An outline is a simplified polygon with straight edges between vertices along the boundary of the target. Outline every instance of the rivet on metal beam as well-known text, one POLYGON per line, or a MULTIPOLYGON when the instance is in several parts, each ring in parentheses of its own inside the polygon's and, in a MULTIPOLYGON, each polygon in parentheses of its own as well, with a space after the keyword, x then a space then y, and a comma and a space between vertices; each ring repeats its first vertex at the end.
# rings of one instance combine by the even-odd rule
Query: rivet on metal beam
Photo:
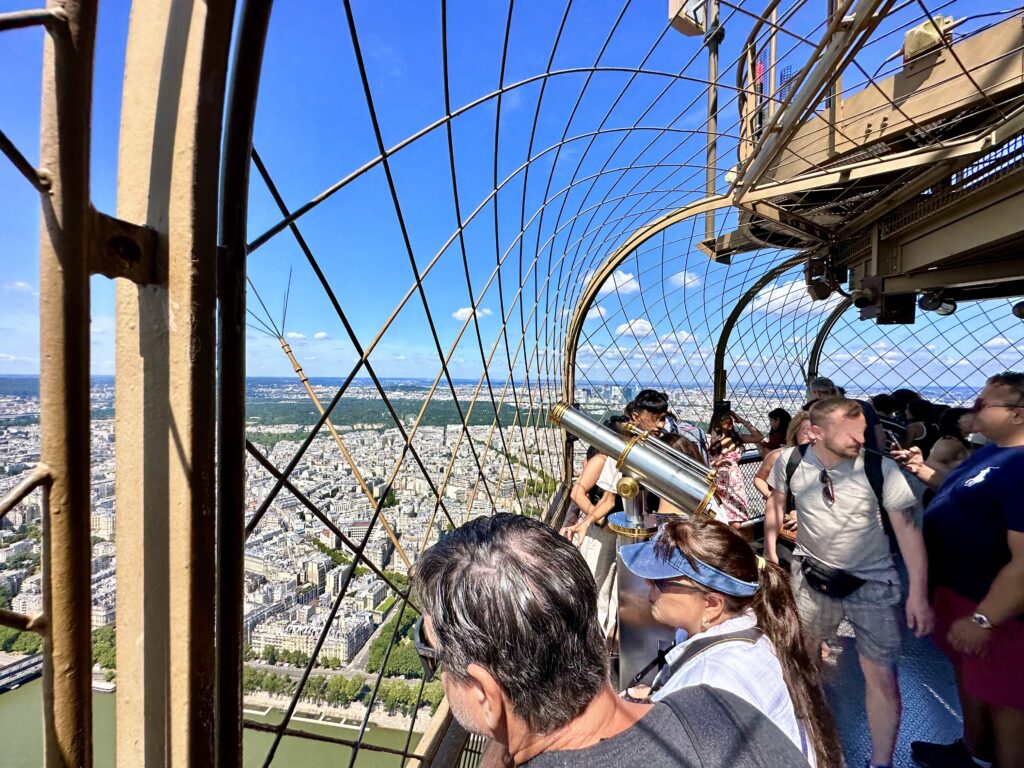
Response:
POLYGON ((157 232, 151 228, 129 223, 94 210, 90 255, 90 273, 103 275, 109 278, 124 278, 140 285, 154 285, 164 283, 157 264, 157 232))

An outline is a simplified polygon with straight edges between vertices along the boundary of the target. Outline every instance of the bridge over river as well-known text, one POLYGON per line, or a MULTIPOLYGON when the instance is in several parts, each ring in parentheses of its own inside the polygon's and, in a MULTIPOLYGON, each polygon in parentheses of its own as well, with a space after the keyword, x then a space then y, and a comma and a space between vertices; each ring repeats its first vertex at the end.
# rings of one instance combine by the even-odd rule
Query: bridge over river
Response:
POLYGON ((23 658, 0 669, 0 693, 4 693, 36 678, 42 674, 42 667, 43 659, 42 654, 37 653, 23 658))

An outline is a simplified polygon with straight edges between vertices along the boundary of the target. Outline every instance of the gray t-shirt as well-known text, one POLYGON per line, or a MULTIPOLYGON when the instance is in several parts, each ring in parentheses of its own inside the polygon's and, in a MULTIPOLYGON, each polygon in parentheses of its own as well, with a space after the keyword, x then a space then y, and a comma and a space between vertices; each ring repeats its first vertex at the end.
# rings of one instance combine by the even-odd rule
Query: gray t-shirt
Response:
POLYGON ((641 766, 645 768, 800 768, 808 765, 802 754, 783 732, 755 708, 732 694, 704 685, 681 689, 660 701, 639 721, 626 731, 586 749, 553 751, 541 754, 524 764, 530 768, 623 768, 627 766, 641 766))
MULTIPOLYGON (((877 500, 864 470, 863 453, 855 459, 845 460, 828 469, 835 493, 835 502, 830 506, 823 497, 820 475, 823 466, 812 445, 793 474, 791 490, 797 511, 799 530, 796 549, 796 555, 808 555, 827 565, 845 570, 864 579, 894 582, 898 579, 877 500)), ((894 514, 917 507, 917 500, 905 476, 894 460, 882 459, 884 508, 894 514)), ((775 490, 787 493, 786 468, 794 447, 782 452, 773 467, 769 484, 775 490)))

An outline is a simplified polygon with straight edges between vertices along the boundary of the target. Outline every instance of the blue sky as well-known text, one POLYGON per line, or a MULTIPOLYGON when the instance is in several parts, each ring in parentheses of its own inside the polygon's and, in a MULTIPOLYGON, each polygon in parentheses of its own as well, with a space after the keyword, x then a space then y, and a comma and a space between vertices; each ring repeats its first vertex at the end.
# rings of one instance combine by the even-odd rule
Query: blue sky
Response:
MULTIPOLYGON (((447 20, 450 105, 454 112, 480 99, 451 122, 462 235, 460 239, 445 126, 436 127, 388 157, 399 201, 396 209, 381 162, 355 178, 298 221, 301 230, 364 348, 377 340, 370 361, 380 376, 435 376, 441 348, 457 378, 479 377, 483 358, 493 371, 544 381, 560 378, 560 350, 568 316, 588 275, 635 227, 703 194, 704 56, 698 40, 667 31, 663 2, 572 2, 556 49, 554 44, 566 5, 546 0, 514 3, 502 75, 507 4, 450 1, 447 20), (415 289, 413 262, 423 277, 426 306, 415 289), (502 84, 524 83, 498 98, 487 98, 502 84), (587 75, 596 60, 603 72, 587 75)), ((376 158, 378 150, 342 3, 337 0, 276 3, 269 32, 254 143, 290 209, 303 204, 376 158)), ((692 245, 702 236, 702 220, 680 223, 626 262, 602 293, 581 339, 580 374, 585 378, 705 380, 721 323, 736 297, 769 265, 787 254, 755 253, 728 268, 708 262, 692 245)), ((445 115, 440 4, 355 0, 352 11, 384 146, 391 149, 445 115)), ((292 235, 284 230, 250 255, 250 277, 278 325, 289 273, 293 284, 284 333, 311 376, 346 376, 355 358, 354 346, 292 235)), ((6 162, 0 162, 0 373, 32 373, 38 369, 37 196, 6 162)), ((728 365, 738 378, 769 370, 790 379, 813 323, 829 306, 808 307, 795 271, 767 287, 739 327, 728 365), (801 328, 785 325, 798 314, 801 328)), ((101 3, 94 103, 92 195, 98 209, 114 213, 120 96, 128 2, 107 0, 101 3)), ((41 31, 27 30, 0 34, 1 127, 32 160, 37 156, 41 31)), ((891 329, 888 335, 841 323, 836 354, 866 343, 859 357, 892 366, 891 380, 908 378, 935 360, 913 359, 916 329, 891 329), (876 354, 879 343, 907 351, 906 360, 876 354)), ((995 327, 983 311, 956 321, 978 331, 940 358, 1000 364, 1020 358, 1020 324, 995 327)), ((93 371, 113 372, 113 283, 100 277, 93 281, 93 371)), ((291 375, 277 340, 253 330, 248 343, 249 375, 291 375)), ((735 161, 734 69, 722 74, 721 173, 735 161)), ((256 170, 251 173, 250 240, 281 219, 256 170)), ((749 16, 727 9, 723 67, 732 62, 750 27, 749 16)), ((899 44, 894 37, 863 52, 862 61, 873 71, 899 44)), ((804 43, 780 41, 780 57, 797 69, 807 54, 804 43)), ((812 38, 821 20, 803 11, 790 25, 812 38)), ((35 6, 0 1, 0 11, 35 6)), ((736 220, 722 215, 717 228, 723 232, 736 220)), ((249 308, 268 321, 254 295, 249 308)))

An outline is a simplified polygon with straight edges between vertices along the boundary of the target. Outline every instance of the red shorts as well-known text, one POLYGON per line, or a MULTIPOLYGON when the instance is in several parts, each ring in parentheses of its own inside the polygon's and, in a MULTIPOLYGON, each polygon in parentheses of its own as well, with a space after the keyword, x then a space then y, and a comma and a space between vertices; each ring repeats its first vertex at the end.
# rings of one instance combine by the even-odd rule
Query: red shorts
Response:
POLYGON ((983 658, 960 653, 949 644, 947 636, 953 623, 964 616, 972 616, 978 604, 944 587, 936 589, 934 601, 935 618, 934 643, 961 669, 964 687, 971 696, 989 705, 1024 709, 1024 623, 1017 620, 1007 621, 995 628, 987 655, 983 658))

